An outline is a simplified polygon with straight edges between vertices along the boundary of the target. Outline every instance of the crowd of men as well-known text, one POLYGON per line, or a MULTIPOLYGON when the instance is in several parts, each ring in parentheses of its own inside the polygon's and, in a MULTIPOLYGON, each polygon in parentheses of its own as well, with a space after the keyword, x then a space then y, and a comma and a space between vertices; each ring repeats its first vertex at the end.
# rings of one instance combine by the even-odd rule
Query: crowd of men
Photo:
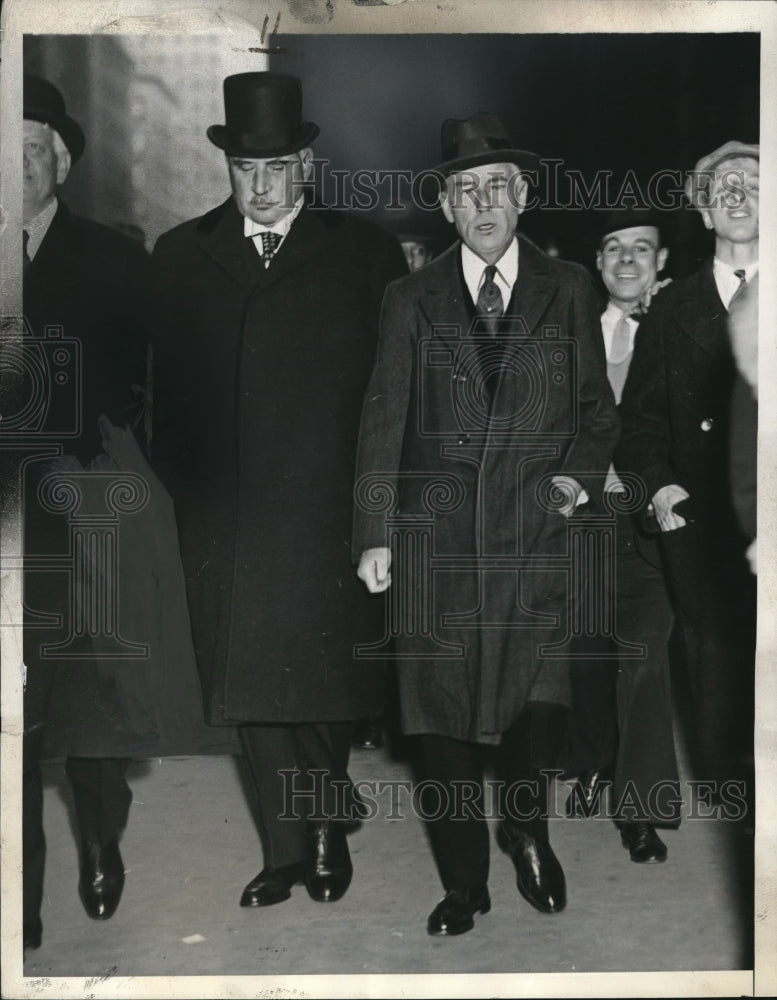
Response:
MULTIPOLYGON (((302 884, 313 901, 334 903, 347 892, 353 873, 346 834, 364 810, 348 774, 353 724, 381 718, 387 665, 397 673, 400 729, 411 738, 420 775, 443 806, 423 810, 444 894, 427 919, 431 935, 458 936, 489 910, 489 809, 499 809, 498 844, 514 863, 517 889, 534 909, 555 914, 567 903, 564 871, 550 844, 551 776, 560 769, 575 780, 567 815, 590 815, 607 801, 630 860, 645 864, 668 858, 657 828, 679 824, 682 804, 674 739, 669 637, 690 685, 700 770, 718 797, 726 781, 751 779, 755 590, 755 454, 757 407, 758 146, 731 141, 703 158, 689 174, 688 201, 714 236, 714 256, 684 280, 661 280, 668 256, 660 214, 626 209, 602 213, 589 269, 548 255, 518 231, 537 154, 518 148, 493 113, 442 123, 440 159, 427 179, 456 240, 434 260, 417 238, 401 243, 371 222, 309 203, 316 124, 303 119, 301 82, 289 74, 254 71, 224 80, 225 123, 208 127, 207 138, 224 153, 232 193, 224 203, 160 236, 149 259, 137 241, 70 213, 59 191, 87 141, 53 84, 29 75, 24 82, 24 307, 32 339, 59 329, 79 343, 82 384, 77 432, 53 436, 25 467, 24 945, 40 946, 44 848, 40 763, 65 756, 80 836, 80 895, 90 917, 108 919, 119 905, 125 878, 119 843, 132 800, 125 772, 132 757, 191 748, 242 752, 250 775, 262 848, 262 867, 241 892, 241 907, 278 905, 302 884), (172 497, 179 546, 161 574, 168 613, 179 581, 185 615, 169 613, 161 629, 119 601, 121 641, 146 649, 148 688, 128 686, 134 654, 112 659, 101 644, 107 620, 84 620, 106 577, 87 560, 84 574, 60 571, 74 528, 54 495, 68 484, 131 471, 155 502, 146 529, 153 537, 172 497), (496 803, 485 801, 485 761, 495 762, 500 780, 496 803)), ((152 573, 142 559, 118 583, 143 591, 152 573)))

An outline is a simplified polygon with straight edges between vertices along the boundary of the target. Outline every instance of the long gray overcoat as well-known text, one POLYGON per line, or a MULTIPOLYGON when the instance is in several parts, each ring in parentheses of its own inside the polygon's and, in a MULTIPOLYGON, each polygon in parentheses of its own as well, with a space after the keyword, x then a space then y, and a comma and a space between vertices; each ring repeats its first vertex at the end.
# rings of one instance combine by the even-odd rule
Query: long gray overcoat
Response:
POLYGON ((596 296, 588 273, 579 266, 549 258, 527 239, 519 237, 519 271, 511 304, 494 341, 481 333, 461 272, 460 242, 424 269, 392 283, 384 299, 378 360, 365 397, 360 440, 354 532, 354 552, 387 544, 387 525, 394 536, 393 584, 388 590, 399 675, 403 730, 409 733, 434 733, 482 743, 497 743, 528 699, 568 703, 568 665, 564 659, 540 656, 541 645, 563 641, 568 596, 567 521, 554 508, 550 483, 553 475, 575 476, 595 499, 617 438, 618 418, 607 378, 596 296), (423 520, 433 519, 432 543, 423 542, 423 520), (431 567, 423 558, 423 545, 431 544, 431 567))
POLYGON ((151 449, 153 461, 175 500, 195 645, 208 714, 213 723, 331 721, 358 718, 379 709, 383 686, 379 664, 354 660, 353 646, 379 635, 381 610, 354 576, 350 558, 353 477, 361 401, 374 359, 380 303, 387 283, 407 271, 399 244, 374 225, 333 211, 304 208, 266 271, 251 240, 243 236, 243 220, 231 198, 225 204, 159 237, 153 256, 163 316, 156 352, 155 405, 160 429, 151 449))

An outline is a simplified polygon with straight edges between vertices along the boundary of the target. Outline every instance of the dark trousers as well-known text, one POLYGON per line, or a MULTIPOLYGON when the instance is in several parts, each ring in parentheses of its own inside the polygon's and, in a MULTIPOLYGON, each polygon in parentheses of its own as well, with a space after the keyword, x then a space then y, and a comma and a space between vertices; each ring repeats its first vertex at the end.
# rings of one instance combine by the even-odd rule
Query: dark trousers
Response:
POLYGON ((350 815, 353 806, 352 787, 347 771, 350 750, 351 722, 330 723, 249 724, 238 727, 255 794, 255 814, 262 843, 265 868, 275 868, 303 861, 306 854, 307 820, 350 815))
MULTIPOLYGON (((487 804, 483 795, 484 747, 438 735, 418 735, 420 782, 416 809, 425 819, 441 880, 446 891, 469 888, 487 883, 489 871, 489 833, 486 820, 487 804)), ((531 702, 505 734, 497 751, 497 772, 501 790, 495 804, 509 827, 522 829, 540 839, 547 839, 549 779, 545 772, 555 766, 565 737, 566 709, 555 704, 531 702)))
MULTIPOLYGON (((616 818, 650 821, 661 824, 676 824, 680 817, 679 781, 674 742, 672 697, 668 645, 674 618, 655 544, 636 535, 629 515, 617 515, 615 561, 611 588, 602 595, 613 601, 615 634, 618 641, 645 648, 644 656, 619 656, 615 640, 608 643, 609 658, 602 658, 603 637, 594 635, 589 642, 596 656, 572 659, 573 708, 570 723, 570 758, 577 772, 593 769, 614 771, 614 813, 616 818)), ((586 654, 586 640, 577 640, 576 653, 586 654)))
MULTIPOLYGON (((73 795, 76 823, 81 840, 98 843, 102 846, 119 837, 127 823, 132 794, 126 780, 126 772, 131 761, 127 759, 67 758, 66 769, 73 795)), ((29 923, 39 918, 42 902, 46 847, 43 823, 43 796, 41 766, 36 763, 25 769, 23 776, 23 902, 24 922, 29 923)))

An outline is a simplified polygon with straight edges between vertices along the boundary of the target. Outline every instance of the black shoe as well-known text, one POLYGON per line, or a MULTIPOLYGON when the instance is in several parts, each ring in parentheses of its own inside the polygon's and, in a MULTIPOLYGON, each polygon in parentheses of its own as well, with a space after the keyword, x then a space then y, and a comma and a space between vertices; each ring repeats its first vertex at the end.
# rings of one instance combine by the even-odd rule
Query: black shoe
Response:
POLYGON ((666 846, 659 837, 653 825, 645 822, 636 822, 634 823, 624 823, 621 828, 621 837, 623 845, 629 850, 631 861, 639 863, 656 863, 665 861, 668 854, 666 846))
POLYGON ((42 923, 39 917, 23 924, 23 947, 24 951, 37 949, 41 946, 42 936, 42 923))
POLYGON ((383 747, 384 743, 383 735, 381 727, 381 720, 375 716, 371 716, 358 720, 353 725, 351 743, 352 747, 359 749, 377 749, 383 747))
POLYGON ((492 908, 487 886, 478 886, 473 888, 448 891, 429 916, 427 926, 428 934, 435 936, 452 936, 464 933, 472 929, 474 925, 473 914, 478 913, 485 914, 492 908))
POLYGON ((563 870, 548 841, 536 838, 520 830, 512 830, 508 832, 502 823, 498 829, 497 839, 502 850, 510 856, 516 870, 516 882, 519 892, 530 904, 542 913, 553 913, 562 911, 566 904, 566 888, 563 870))
POLYGON ((291 895, 291 886, 305 882, 306 862, 299 862, 277 868, 265 868, 245 887, 240 902, 240 907, 257 907, 273 905, 287 900, 291 895))
POLYGON ((86 912, 92 919, 108 919, 113 915, 119 904, 124 885, 124 867, 116 838, 103 847, 96 843, 87 841, 82 842, 79 893, 86 912))
POLYGON ((330 821, 317 822, 311 821, 309 825, 309 852, 306 875, 306 884, 310 898, 322 902, 333 902, 339 900, 346 892, 350 884, 353 871, 346 836, 345 828, 342 822, 330 821))
POLYGON ((584 818, 600 815, 602 802, 609 779, 608 775, 604 770, 592 769, 584 772, 572 786, 572 790, 566 802, 566 814, 568 818, 584 818))

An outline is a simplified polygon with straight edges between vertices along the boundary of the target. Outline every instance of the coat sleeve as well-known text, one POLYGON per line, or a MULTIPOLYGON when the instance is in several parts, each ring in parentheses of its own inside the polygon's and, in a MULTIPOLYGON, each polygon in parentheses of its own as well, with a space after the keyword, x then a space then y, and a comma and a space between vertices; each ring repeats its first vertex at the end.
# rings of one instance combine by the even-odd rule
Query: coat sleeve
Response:
POLYGON ((376 363, 364 398, 357 456, 354 495, 354 519, 352 547, 354 561, 366 549, 387 545, 385 522, 386 512, 380 500, 391 496, 391 506, 395 508, 398 495, 398 474, 415 370, 414 360, 416 339, 414 309, 403 291, 402 282, 395 282, 386 289, 381 311, 376 363), (379 486, 374 477, 380 477, 379 486))
POLYGON ((611 461, 619 430, 618 412, 608 379, 597 297, 589 276, 581 268, 574 278, 575 283, 569 306, 568 328, 576 346, 577 358, 577 433, 566 455, 561 472, 577 479, 591 497, 601 496, 605 474, 611 461))
POLYGON ((669 318, 665 300, 659 296, 649 314, 640 324, 635 341, 635 348, 620 406, 622 430, 615 457, 616 469, 639 476, 644 483, 648 502, 664 486, 678 482, 678 476, 670 463, 671 433, 667 367, 664 346, 664 334, 669 318))

